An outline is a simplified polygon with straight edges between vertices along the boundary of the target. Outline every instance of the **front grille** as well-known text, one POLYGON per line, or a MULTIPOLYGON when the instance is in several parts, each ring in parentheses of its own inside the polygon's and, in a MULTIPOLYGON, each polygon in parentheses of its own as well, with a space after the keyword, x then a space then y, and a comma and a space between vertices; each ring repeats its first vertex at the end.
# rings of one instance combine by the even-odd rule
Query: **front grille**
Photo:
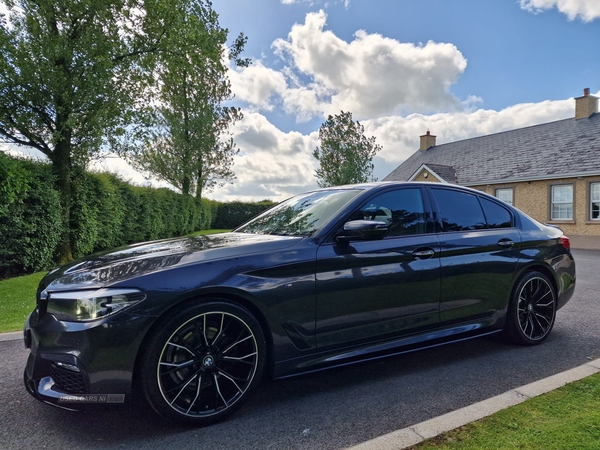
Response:
POLYGON ((84 379, 82 374, 51 364, 51 376, 55 383, 55 387, 66 393, 73 394, 85 394, 86 392, 84 379))

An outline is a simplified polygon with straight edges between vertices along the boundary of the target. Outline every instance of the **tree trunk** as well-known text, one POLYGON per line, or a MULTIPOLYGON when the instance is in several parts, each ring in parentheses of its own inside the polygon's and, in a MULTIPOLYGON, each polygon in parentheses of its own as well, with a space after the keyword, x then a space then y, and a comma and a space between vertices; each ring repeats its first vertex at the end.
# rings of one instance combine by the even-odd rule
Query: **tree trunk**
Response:
POLYGON ((63 264, 73 259, 72 254, 71 231, 70 219, 72 192, 71 165, 71 146, 69 137, 61 137, 55 148, 53 161, 52 161, 56 179, 57 189, 60 194, 60 198, 62 213, 62 224, 63 229, 62 238, 57 250, 57 263, 63 264))

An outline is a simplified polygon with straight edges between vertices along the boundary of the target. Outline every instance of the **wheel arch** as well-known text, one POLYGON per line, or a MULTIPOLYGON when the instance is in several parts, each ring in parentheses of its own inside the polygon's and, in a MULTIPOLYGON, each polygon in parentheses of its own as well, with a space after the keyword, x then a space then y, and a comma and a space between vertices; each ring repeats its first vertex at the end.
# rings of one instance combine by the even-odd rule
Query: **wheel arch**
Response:
POLYGON ((155 330, 157 330, 168 317, 174 315, 191 304, 214 300, 221 300, 227 302, 232 303, 245 309, 254 316, 261 328, 264 336, 267 350, 267 356, 265 368, 266 373, 272 376, 274 364, 273 357, 273 337, 267 319, 259 307, 249 299, 244 296, 237 293, 217 290, 207 290, 204 292, 195 294, 184 298, 172 305, 159 316, 150 327, 145 334, 140 345, 135 359, 134 368, 132 376, 132 390, 136 396, 140 391, 139 387, 140 379, 140 368, 142 359, 148 344, 155 330))
POLYGON ((513 296, 518 285, 520 280, 529 273, 534 272, 539 272, 547 277, 551 283, 557 297, 559 293, 557 280, 554 273, 551 269, 544 265, 538 263, 538 264, 529 265, 524 268, 516 275, 514 279, 513 284, 511 291, 511 296, 509 299, 513 296))

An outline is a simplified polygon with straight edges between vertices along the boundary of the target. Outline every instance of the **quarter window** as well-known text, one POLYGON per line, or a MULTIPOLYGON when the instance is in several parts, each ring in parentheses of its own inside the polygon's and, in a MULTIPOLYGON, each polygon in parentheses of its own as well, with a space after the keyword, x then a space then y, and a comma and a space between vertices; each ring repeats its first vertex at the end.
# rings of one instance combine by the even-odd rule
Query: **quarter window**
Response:
POLYGON ((495 197, 503 201, 508 204, 513 205, 513 188, 501 188, 495 190, 495 197))
POLYGON ((483 207, 484 211, 487 221, 488 228, 508 228, 512 227, 512 215, 507 209, 500 205, 481 196, 480 200, 483 207))
POLYGON ((551 188, 551 220, 573 220, 573 185, 553 185, 551 188))
POLYGON ((591 202, 590 209, 590 220, 600 220, 600 183, 590 183, 590 198, 591 202))

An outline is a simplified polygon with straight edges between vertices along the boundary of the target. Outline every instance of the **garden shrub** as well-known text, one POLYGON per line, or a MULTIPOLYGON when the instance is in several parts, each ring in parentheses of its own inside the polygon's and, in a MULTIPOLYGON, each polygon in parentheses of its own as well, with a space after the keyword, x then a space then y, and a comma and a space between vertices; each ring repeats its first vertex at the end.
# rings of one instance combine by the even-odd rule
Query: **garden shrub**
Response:
MULTIPOLYGON (((273 205, 270 201, 251 203, 236 202, 222 203, 212 200, 184 196, 168 189, 133 186, 113 174, 76 171, 74 177, 70 221, 72 251, 75 258, 127 244, 179 236, 210 228, 233 229, 273 205)), ((53 267, 55 254, 65 230, 60 205, 60 196, 54 187, 54 175, 50 164, 13 158, 0 152, 0 278, 46 269, 53 267)))
POLYGON ((249 203, 237 201, 222 203, 218 206, 216 217, 212 225, 213 228, 220 229, 231 229, 235 228, 269 208, 275 204, 268 200, 262 200, 264 201, 253 203, 249 203))
POLYGON ((10 196, 12 200, 9 204, 5 205, 6 213, 0 214, 0 274, 1 278, 47 269, 53 265, 55 252, 64 230, 60 210, 60 200, 58 192, 53 189, 53 175, 50 166, 45 164, 14 160, 18 163, 21 180, 25 182, 26 188, 22 184, 20 189, 12 190, 10 196))

